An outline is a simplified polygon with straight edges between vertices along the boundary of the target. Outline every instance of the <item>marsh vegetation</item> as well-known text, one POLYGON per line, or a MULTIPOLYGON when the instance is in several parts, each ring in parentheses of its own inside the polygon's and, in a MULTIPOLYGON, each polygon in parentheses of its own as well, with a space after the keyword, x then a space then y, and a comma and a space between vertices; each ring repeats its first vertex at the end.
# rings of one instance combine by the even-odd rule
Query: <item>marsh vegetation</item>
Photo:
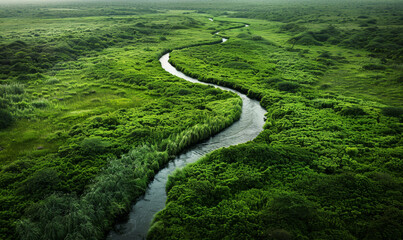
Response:
POLYGON ((235 94, 203 85, 189 83, 165 72, 158 62, 159 57, 172 50, 170 62, 181 71, 200 80, 236 89, 259 101, 267 111, 264 129, 256 139, 247 143, 215 151, 172 175, 167 186, 168 198, 166 208, 156 215, 148 239, 403 239, 402 224, 403 95, 402 76, 403 4, 399 1, 378 2, 366 1, 329 3, 325 1, 281 2, 237 2, 230 4, 223 0, 207 4, 202 2, 160 3, 72 4, 4 6, 0 11, 0 239, 102 239, 118 217, 126 213, 135 199, 143 194, 149 181, 173 157, 188 147, 221 131, 239 118, 242 102, 235 94), (223 44, 217 44, 223 37, 230 39, 223 44))

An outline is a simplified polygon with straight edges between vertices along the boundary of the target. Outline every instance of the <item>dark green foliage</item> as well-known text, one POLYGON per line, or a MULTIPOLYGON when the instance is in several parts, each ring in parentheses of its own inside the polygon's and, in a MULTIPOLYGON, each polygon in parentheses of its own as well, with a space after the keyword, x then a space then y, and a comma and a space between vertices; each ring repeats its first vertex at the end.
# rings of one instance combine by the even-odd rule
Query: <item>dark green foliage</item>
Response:
POLYGON ((340 112, 341 115, 348 116, 356 116, 365 115, 366 113, 363 109, 357 106, 352 106, 354 107, 347 107, 343 108, 340 112))
POLYGON ((263 37, 259 36, 252 36, 252 38, 251 39, 255 41, 258 41, 263 40, 263 37))
MULTIPOLYGON (((50 44, 44 44, 40 41, 31 40, 30 43, 18 40, 8 44, 0 43, 0 54, 5 57, 1 59, 0 74, 0 79, 5 79, 8 77, 14 77, 19 80, 24 81, 34 80, 36 78, 34 74, 38 73, 42 73, 52 68, 58 63, 62 61, 69 61, 74 60, 81 56, 88 54, 94 51, 101 51, 106 48, 118 45, 123 45, 132 40, 138 40, 141 42, 155 42, 152 38, 141 36, 145 34, 150 36, 165 33, 167 25, 162 25, 154 30, 150 30, 149 26, 144 26, 140 29, 124 26, 120 26, 112 32, 114 41, 110 39, 112 36, 109 30, 99 30, 95 33, 87 34, 83 32, 74 34, 66 33, 62 36, 49 39, 50 44), (135 32, 139 30, 139 35, 135 32)), ((198 22, 191 18, 186 18, 186 22, 192 26, 198 22)), ((161 36, 159 41, 165 41, 167 37, 161 36)))
POLYGON ((0 129, 3 129, 9 127, 13 122, 13 118, 11 114, 7 111, 3 109, 0 109, 0 129))
POLYGON ((187 95, 193 93, 189 90, 185 89, 180 89, 178 92, 178 94, 184 96, 182 95, 187 95))
MULTIPOLYGON (((399 40, 402 38, 401 31, 391 28, 378 28, 377 26, 371 27, 367 24, 373 25, 376 24, 376 20, 368 20, 367 22, 360 24, 361 30, 354 29, 352 30, 343 30, 331 25, 319 31, 308 31, 302 32, 304 27, 298 27, 299 25, 294 23, 290 23, 282 26, 281 30, 297 35, 289 39, 289 44, 320 46, 325 43, 336 45, 346 46, 352 48, 365 49, 374 53, 376 57, 382 57, 401 61, 401 54, 403 42, 399 40)), ((379 67, 372 68, 375 64, 368 66, 368 70, 384 70, 379 64, 380 69, 376 69, 379 67)))
POLYGON ((365 239, 389 239, 400 238, 403 236, 403 232, 401 229, 401 220, 403 217, 403 211, 393 207, 389 207, 385 212, 377 216, 375 220, 369 227, 368 231, 365 235, 365 239))
POLYGON ((289 42, 292 43, 296 43, 296 44, 309 46, 310 45, 320 46, 323 44, 319 42, 318 41, 315 37, 314 37, 312 32, 306 32, 290 39, 289 42))
POLYGON ((287 81, 282 81, 277 84, 277 86, 280 91, 295 92, 297 91, 300 86, 298 83, 287 81))
MULTIPOLYGON (((271 149, 263 145, 255 144, 248 144, 237 147, 233 147, 215 152, 208 157, 203 159, 197 164, 193 165, 185 170, 179 172, 169 179, 167 187, 170 193, 168 201, 174 202, 170 209, 166 209, 166 214, 177 214, 176 210, 186 213, 188 221, 180 221, 182 226, 178 228, 165 227, 159 230, 157 226, 152 228, 149 236, 152 240, 156 236, 161 237, 163 232, 167 236, 180 233, 187 235, 186 229, 195 229, 191 227, 194 222, 204 223, 198 225, 198 230, 193 232, 193 238, 221 239, 225 237, 236 238, 240 233, 243 238, 254 239, 268 235, 277 229, 279 222, 273 221, 273 217, 282 218, 292 217, 293 221, 288 228, 295 224, 305 225, 306 218, 311 215, 313 210, 308 201, 295 194, 279 193, 272 196, 270 192, 257 190, 265 187, 260 182, 270 174, 262 170, 273 164, 284 164, 292 159, 283 159, 286 155, 285 151, 292 152, 290 156, 299 156, 294 160, 303 165, 305 161, 309 162, 311 157, 302 151, 297 153, 288 148, 284 151, 280 149, 271 149), (210 209, 211 213, 196 211, 194 209, 210 209), (197 176, 198 180, 193 179, 193 171, 198 172, 197 176), (231 220, 223 220, 232 215, 231 220), (215 232, 207 231, 206 226, 215 232), (262 162, 264 156, 269 157, 262 162), (254 229, 256 231, 244 231, 254 229), (222 215, 225 211, 228 214, 222 215), (184 183, 189 186, 184 187, 184 183)), ((158 226, 159 221, 165 220, 165 212, 161 212, 156 218, 154 225, 158 226)))
POLYGON ((368 64, 370 65, 365 65, 364 64, 363 69, 368 70, 385 70, 386 68, 386 67, 382 65, 372 64, 368 64))
POLYGON ((313 174, 304 166, 316 157, 306 153, 289 148, 285 150, 283 146, 273 149, 255 143, 218 151, 203 159, 198 163, 188 167, 172 176, 167 187, 169 191, 167 208, 158 214, 155 219, 148 238, 153 239, 170 239, 170 236, 182 236, 183 238, 208 239, 236 238, 240 236, 249 239, 259 239, 263 238, 276 239, 292 239, 296 236, 315 238, 314 236, 325 236, 346 239, 354 239, 351 235, 344 231, 334 224, 323 219, 326 214, 317 210, 315 204, 298 193, 293 191, 286 192, 279 190, 273 191, 271 187, 260 183, 265 179, 270 184, 281 184, 275 179, 292 184, 293 178, 286 180, 288 174, 293 175, 302 170, 306 174, 313 174), (214 194, 217 188, 226 190, 228 186, 231 194, 214 194), (198 222, 197 229, 191 226, 198 222), (288 158, 290 162, 284 161, 284 157, 288 158), (191 231, 192 235, 188 235, 187 231, 191 231))
POLYGON ((340 44, 350 47, 361 48, 366 49, 377 54, 378 55, 397 60, 401 60, 401 57, 399 56, 401 49, 403 43, 398 39, 401 39, 401 32, 391 29, 382 29, 375 27, 369 27, 362 30, 356 30, 349 34, 349 38, 343 40, 340 44))
POLYGON ((382 109, 383 114, 387 116, 395 117, 399 117, 403 115, 403 108, 399 107, 386 107, 382 109))
POLYGON ((244 33, 239 33, 241 34, 237 35, 237 38, 249 39, 251 37, 250 34, 244 33))
POLYGON ((101 237, 100 233, 90 224, 89 213, 94 217, 95 213, 91 208, 81 209, 76 198, 72 196, 62 195, 52 195, 40 203, 32 206, 27 210, 27 214, 34 217, 37 220, 41 222, 41 226, 27 220, 23 220, 18 224, 17 231, 18 229, 20 239, 95 239, 101 237), (42 228, 46 228, 47 232, 41 232, 42 228))
POLYGON ((49 168, 47 169, 43 169, 36 172, 29 177, 24 181, 20 184, 22 185, 16 190, 23 194, 28 195, 37 200, 41 199, 57 190, 60 180, 58 172, 55 169, 49 168))
POLYGON ((31 103, 34 108, 43 108, 41 109, 48 107, 49 107, 50 104, 49 101, 42 99, 34 101, 31 103))
POLYGON ((279 240, 292 240, 293 238, 293 237, 290 233, 283 229, 277 229, 275 230, 274 230, 269 233, 268 234, 268 239, 279 240))
POLYGON ((228 62, 222 66, 228 68, 241 69, 249 69, 251 67, 248 63, 242 62, 238 62, 234 61, 232 62, 228 62))
POLYGON ((87 138, 82 141, 80 145, 81 149, 81 152, 82 150, 84 154, 89 155, 93 155, 102 154, 104 151, 105 153, 106 148, 110 146, 110 142, 109 144, 106 140, 105 142, 101 137, 90 137, 92 138, 87 138))
POLYGON ((18 84, 10 84, 8 85, 0 85, 0 96, 3 97, 6 95, 20 95, 24 93, 25 93, 25 91, 22 85, 18 84))
POLYGON ((307 28, 305 27, 300 24, 293 23, 289 23, 284 25, 283 25, 279 28, 283 31, 295 32, 298 33, 303 31, 307 28))

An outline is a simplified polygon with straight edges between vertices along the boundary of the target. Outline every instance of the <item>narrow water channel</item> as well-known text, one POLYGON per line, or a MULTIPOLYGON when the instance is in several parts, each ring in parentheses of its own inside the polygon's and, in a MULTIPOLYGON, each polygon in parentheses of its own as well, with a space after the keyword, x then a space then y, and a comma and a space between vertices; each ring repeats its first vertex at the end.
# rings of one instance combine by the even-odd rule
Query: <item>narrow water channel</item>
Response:
MULTIPOLYGON (((194 83, 209 85, 238 94, 243 99, 242 112, 240 119, 229 127, 216 135, 205 141, 196 145, 179 155, 164 168, 158 172, 154 179, 149 185, 144 196, 139 199, 133 207, 127 218, 116 224, 113 231, 111 231, 107 237, 108 240, 124 240, 145 239, 154 215, 165 207, 166 197, 165 187, 169 176, 176 169, 181 168, 188 164, 196 161, 206 154, 220 148, 243 143, 254 139, 263 129, 265 109, 261 107, 258 101, 248 98, 246 95, 231 89, 212 84, 201 82, 184 74, 176 69, 168 62, 169 58, 169 53, 161 57, 160 61, 162 68, 173 75, 194 83)), ((228 39, 223 39, 223 44, 228 39)))

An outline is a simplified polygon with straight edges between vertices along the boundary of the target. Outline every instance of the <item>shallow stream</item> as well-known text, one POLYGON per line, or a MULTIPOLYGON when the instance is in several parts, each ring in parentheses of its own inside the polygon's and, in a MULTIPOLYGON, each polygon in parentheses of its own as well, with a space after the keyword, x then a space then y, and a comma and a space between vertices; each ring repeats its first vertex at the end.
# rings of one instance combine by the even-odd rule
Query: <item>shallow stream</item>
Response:
MULTIPOLYGON (((154 215, 165 207, 165 203, 167 198, 165 188, 169 176, 173 171, 197 160, 208 153, 220 148, 243 143, 254 139, 263 129, 265 109, 261 107, 258 101, 248 98, 246 95, 231 89, 212 84, 201 82, 184 74, 176 69, 168 62, 169 58, 169 53, 160 58, 162 68, 173 75, 194 83, 209 85, 238 94, 243 100, 242 113, 240 119, 229 127, 209 139, 190 148, 178 156, 164 168, 158 172, 154 179, 149 185, 144 196, 139 199, 132 207, 131 211, 127 217, 116 224, 113 231, 111 231, 107 237, 108 240, 122 240, 145 239, 154 215)), ((228 41, 224 37, 222 43, 228 41)))

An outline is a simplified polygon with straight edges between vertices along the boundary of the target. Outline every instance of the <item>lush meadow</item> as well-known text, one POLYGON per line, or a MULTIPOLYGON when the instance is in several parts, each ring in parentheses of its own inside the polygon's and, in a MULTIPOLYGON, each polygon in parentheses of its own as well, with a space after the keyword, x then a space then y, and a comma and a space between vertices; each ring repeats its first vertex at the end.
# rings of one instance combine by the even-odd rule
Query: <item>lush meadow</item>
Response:
POLYGON ((228 23, 215 24, 209 21, 207 16, 201 15, 190 16, 183 11, 159 11, 155 15, 146 10, 120 16, 113 8, 102 9, 110 13, 99 16, 87 16, 93 10, 99 10, 96 6, 83 12, 70 10, 70 16, 64 10, 27 8, 22 9, 20 15, 1 17, 1 71, 0 99, 1 129, 0 133, 1 239, 16 239, 16 228, 21 239, 83 239, 102 238, 117 216, 127 212, 131 202, 143 193, 148 182, 169 159, 185 148, 220 131, 238 118, 240 113, 241 101, 236 95, 203 85, 192 84, 171 76, 161 68, 158 59, 161 54, 172 48, 200 43, 214 42, 221 39, 209 33, 216 28, 240 25, 228 23), (61 10, 63 17, 58 17, 61 10))

